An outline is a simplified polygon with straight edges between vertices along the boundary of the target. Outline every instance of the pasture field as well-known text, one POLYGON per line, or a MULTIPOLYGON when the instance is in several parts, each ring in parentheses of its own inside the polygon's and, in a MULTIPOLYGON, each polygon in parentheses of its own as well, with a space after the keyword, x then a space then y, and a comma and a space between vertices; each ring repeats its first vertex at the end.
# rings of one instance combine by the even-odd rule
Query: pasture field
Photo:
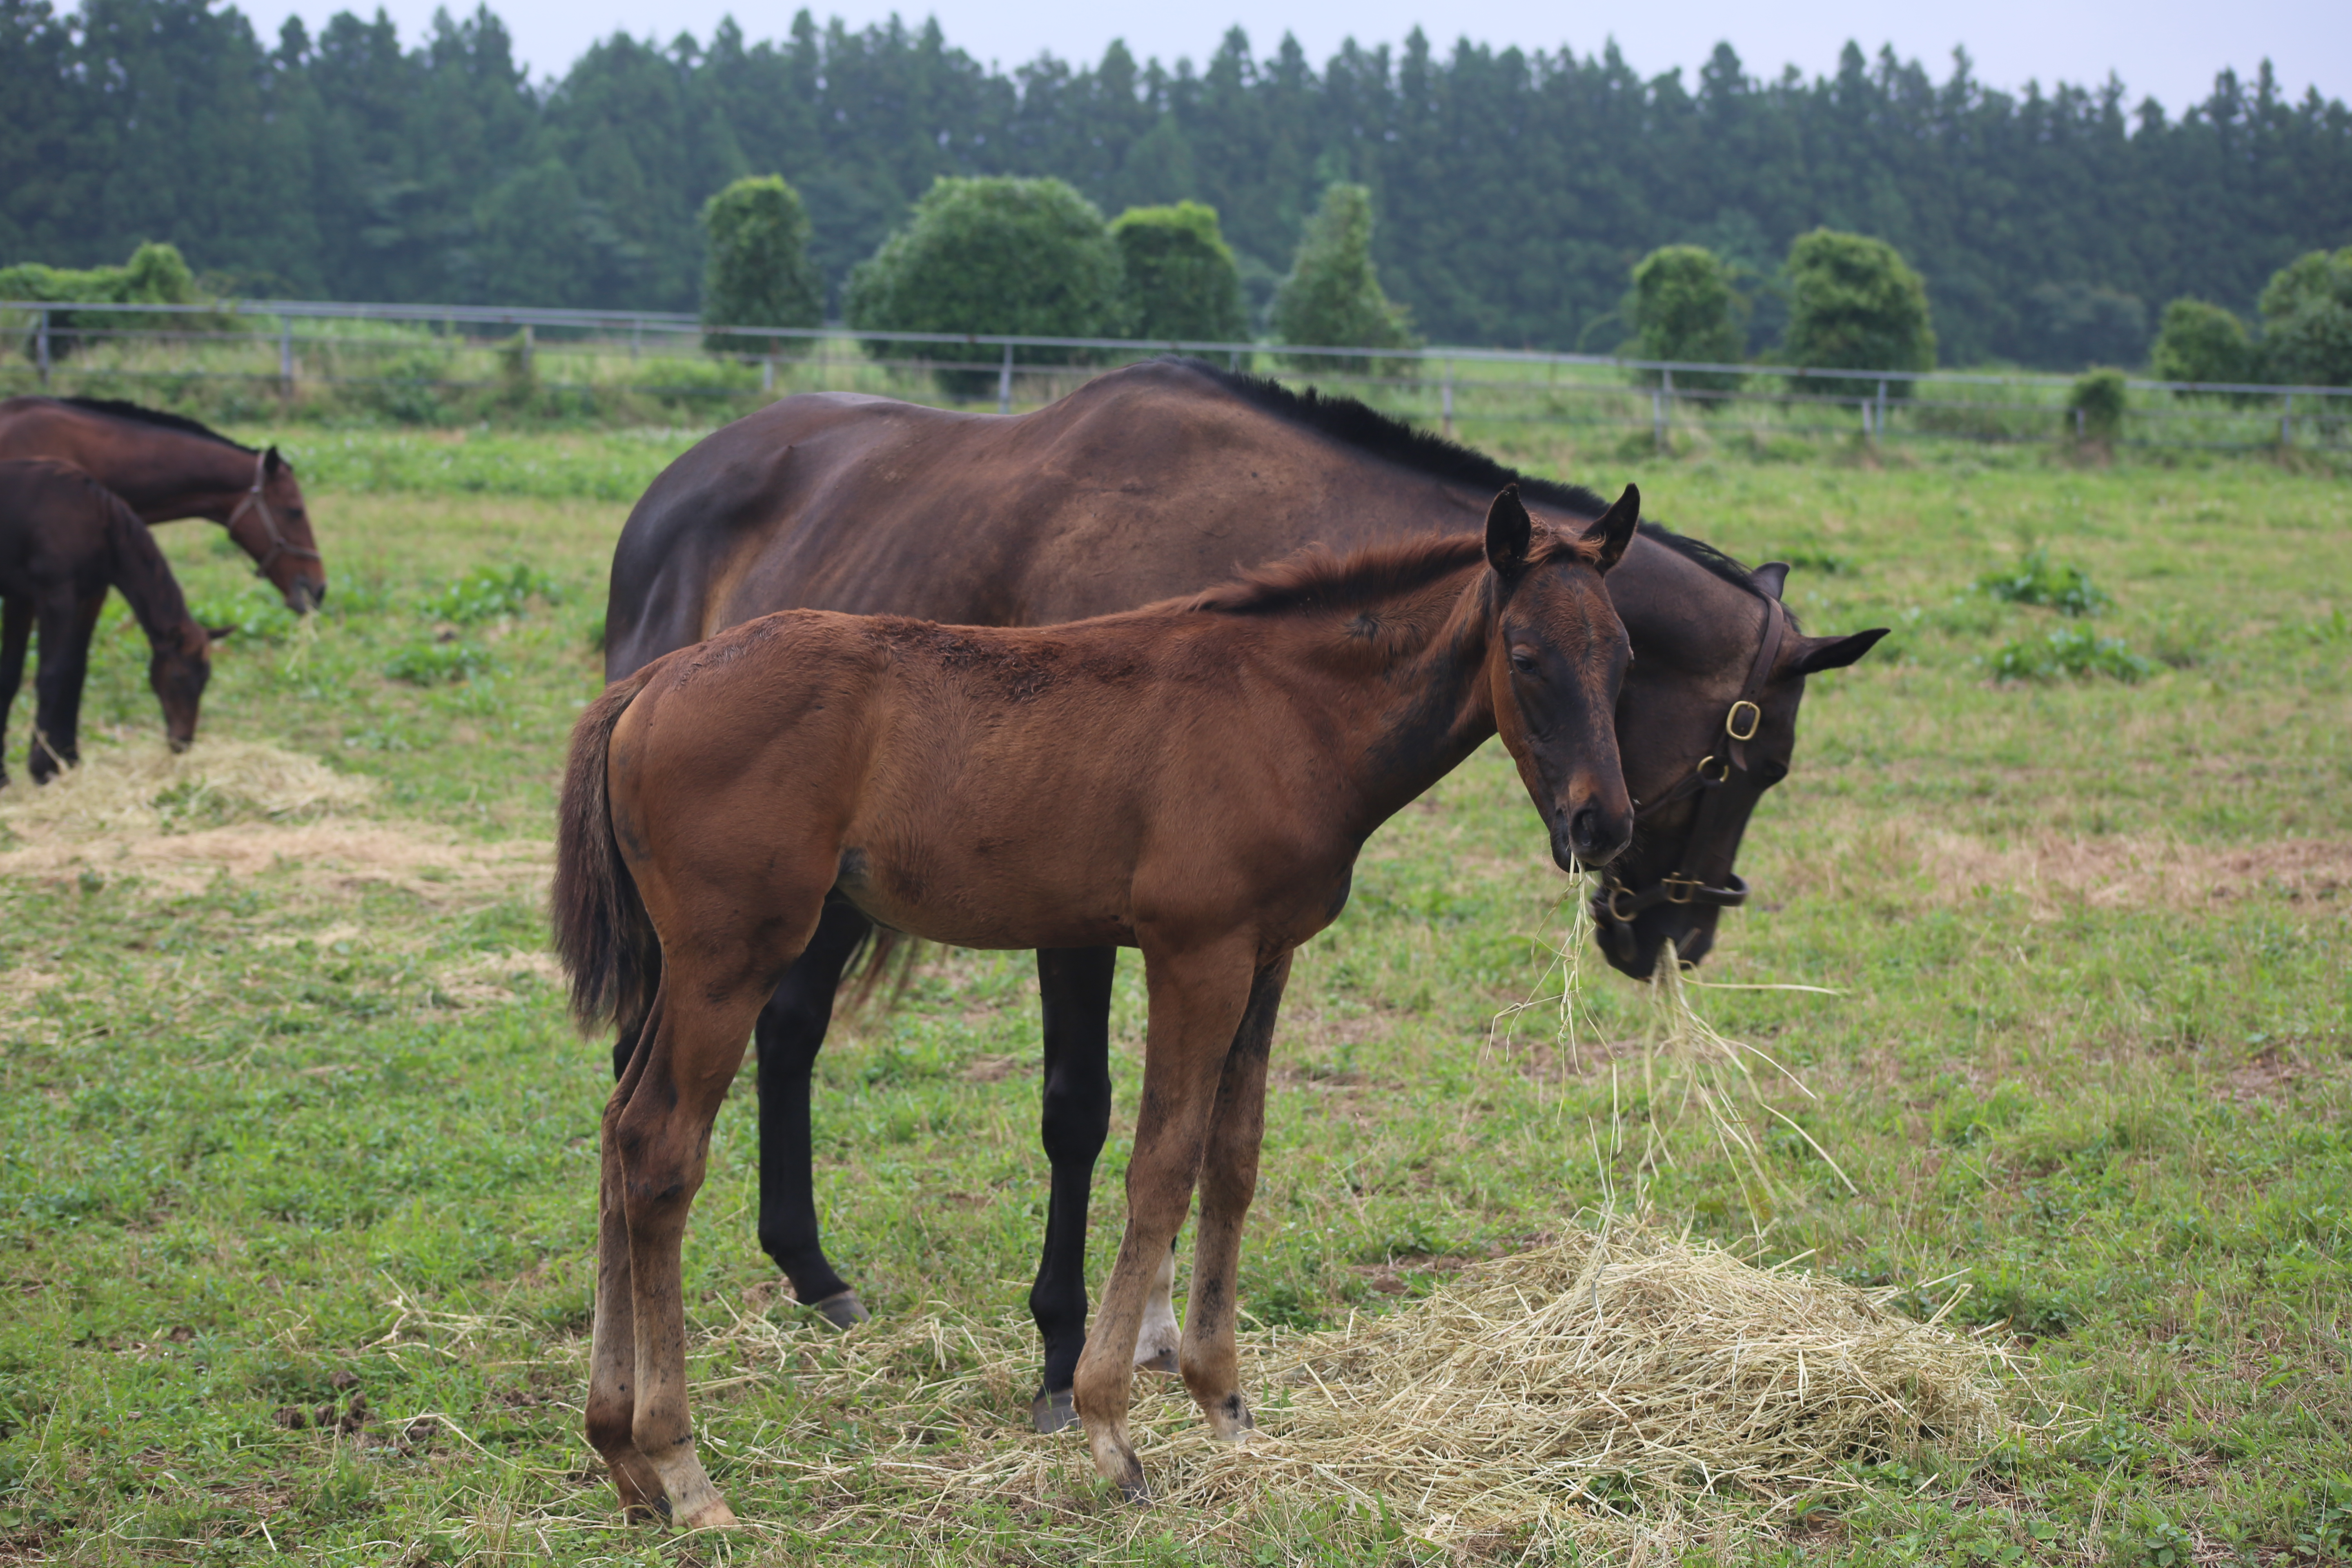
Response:
MULTIPOLYGON (((19 705, 0 833, 0 1556, 79 1563, 859 1562, 1339 1563, 1521 1558, 1517 1541, 1426 1545, 1410 1512, 1294 1500, 1250 1511, 1125 1510, 1093 1480, 1076 1436, 1025 1436, 1036 1364, 1023 1308, 1044 1214, 1034 988, 1025 954, 935 954, 896 1011, 838 1030, 819 1068, 820 1193, 833 1252, 888 1331, 926 1319, 877 1374, 844 1376, 841 1342, 794 1307, 756 1245, 750 1080, 721 1116, 686 1255, 705 1458, 753 1531, 721 1542, 622 1528, 580 1433, 605 1047, 570 1030, 542 932, 551 806, 568 722, 598 687, 604 563, 635 488, 691 437, 681 433, 487 437, 276 432, 304 467, 332 586, 314 637, 297 632, 207 524, 158 531, 193 599, 244 626, 219 657, 203 734, 314 758, 373 791, 334 808, 184 782, 94 832, 26 796, 19 705), (925 1479, 1022 1443, 1054 1458, 1031 1494, 950 1503, 925 1479)), ((2032 453, 1915 466, 1655 459, 1533 446, 1507 457, 1606 490, 1636 478, 1654 516, 1743 556, 1794 561, 1789 602, 1815 631, 1895 627, 1878 655, 1811 686, 1795 772, 1757 814, 1740 865, 1755 889, 1701 978, 1837 992, 1697 991, 1708 1017, 1787 1062, 1820 1098, 1765 1088, 1854 1179, 1852 1194, 1793 1134, 1769 1139, 1779 1200, 1759 1244, 1730 1166, 1698 1151, 1645 1181, 1657 1220, 1851 1281, 1912 1286, 1911 1305, 2013 1343, 2032 1378, 2017 1406, 2046 1426, 1988 1455, 1922 1451, 1861 1461, 1791 1507, 1620 1500, 1662 1526, 1649 1561, 2148 1564, 2345 1562, 2352 1544, 2352 536, 2343 480, 2257 463, 2073 468, 2032 453), (2108 602, 2085 619, 1979 588, 1996 572, 2063 594, 2072 566, 2108 602)), ((1537 1012, 1497 1037, 1494 1016, 1539 985, 1568 892, 1500 749, 1490 746, 1370 845, 1346 915, 1300 955, 1276 1051, 1265 1173, 1242 1268, 1243 1306, 1260 1331, 1314 1327, 1414 1301, 1470 1260, 1525 1247, 1644 1186, 1611 1132, 1650 1113, 1622 1067, 1643 998, 1588 959, 1598 1043, 1570 1052, 1537 1012)), ((85 743, 155 734, 143 644, 116 606, 99 641, 85 743)), ((1098 1175, 1091 1279, 1108 1269, 1139 1067, 1140 986, 1121 967, 1113 1140, 1098 1175)), ((1192 1416, 1158 1394, 1141 1415, 1167 1429, 1192 1416)))

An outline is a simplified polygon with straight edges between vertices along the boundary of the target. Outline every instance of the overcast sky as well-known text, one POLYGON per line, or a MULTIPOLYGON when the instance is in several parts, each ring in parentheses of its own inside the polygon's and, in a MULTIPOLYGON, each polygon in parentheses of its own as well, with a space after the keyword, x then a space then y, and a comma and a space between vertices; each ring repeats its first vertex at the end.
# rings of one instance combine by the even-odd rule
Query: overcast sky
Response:
MULTIPOLYGON (((1903 58, 1922 59, 1940 80, 1956 45, 1966 45, 1985 84, 2016 89, 2030 80, 2097 83, 2116 72, 2135 100, 2152 94, 2173 113, 2204 97, 2225 65, 2249 78, 2267 57, 2291 96, 2315 85, 2328 98, 2352 97, 2352 8, 2342 0, 1999 0, 1947 7, 1816 0, 1796 7, 1757 6, 1751 0, 1685 0, 1674 5, 1544 5, 1520 0, 1274 0, 1244 7, 1232 1, 1132 12, 1095 0, 960 0, 895 7, 886 0, 810 5, 821 22, 837 13, 855 28, 898 11, 913 25, 936 14, 950 44, 1008 68, 1048 51, 1068 60, 1092 62, 1113 37, 1123 37, 1139 58, 1206 59, 1229 25, 1244 26, 1260 59, 1271 55, 1285 30, 1295 33, 1318 68, 1348 36, 1367 46, 1398 43, 1418 23, 1442 50, 1462 35, 1485 43, 1592 52, 1613 36, 1633 69, 1650 76, 1681 66, 1689 79, 1717 40, 1729 40, 1754 76, 1773 76, 1792 62, 1809 76, 1829 73, 1850 37, 1872 54, 1890 43, 1903 58)), ((493 0, 535 76, 559 76, 591 41, 620 30, 666 42, 682 30, 705 39, 720 16, 732 13, 751 37, 782 37, 797 6, 771 0, 493 0)), ((243 7, 270 37, 289 12, 299 12, 313 30, 342 5, 314 0, 252 0, 243 7)), ((436 0, 388 0, 385 7, 411 43, 427 26, 436 0)))

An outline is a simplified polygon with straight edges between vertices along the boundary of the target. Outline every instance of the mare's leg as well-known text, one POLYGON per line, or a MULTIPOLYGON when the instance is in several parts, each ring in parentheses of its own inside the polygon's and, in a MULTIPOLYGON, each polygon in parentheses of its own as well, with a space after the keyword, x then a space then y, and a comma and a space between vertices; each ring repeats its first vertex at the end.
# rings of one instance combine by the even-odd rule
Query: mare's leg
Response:
POLYGON ((1112 1096, 1108 1067, 1108 1017, 1117 957, 1116 949, 1039 950, 1036 954, 1044 1024, 1042 1141, 1052 1168, 1049 1210, 1041 1263, 1028 1302, 1045 1347, 1042 1387, 1033 1405, 1033 1422, 1039 1432, 1060 1431, 1076 1419, 1071 1387, 1086 1338, 1087 1304, 1084 1269, 1091 1177, 1108 1129, 1112 1096))
POLYGON ((1096 1466, 1131 1500, 1148 1499, 1143 1475, 1126 1430, 1133 1355, 1150 1289, 1187 1213, 1226 1057, 1247 1004, 1256 966, 1253 938, 1238 933, 1215 945, 1176 953, 1146 948, 1150 1012, 1144 1083, 1127 1184, 1129 1220, 1098 1316, 1076 1370, 1073 1391, 1096 1466))
POLYGON ((41 650, 36 679, 37 698, 34 742, 27 771, 37 784, 78 762, 78 723, 89 647, 104 596, 103 591, 84 602, 57 597, 40 603, 37 613, 41 650))
MULTIPOLYGON (((688 1403, 681 1242, 692 1201, 703 1181, 710 1129, 737 1069, 768 989, 667 952, 660 1005, 649 1022, 653 1038, 614 1093, 609 1136, 618 1164, 627 1247, 635 1353, 631 1441, 658 1477, 675 1523, 687 1530, 730 1527, 737 1521, 696 1455, 688 1403)), ((814 924, 813 907, 803 933, 814 924)))
POLYGON ((1270 1046, 1291 963, 1287 952, 1258 971, 1244 1015, 1224 1061, 1199 1180, 1201 1200, 1193 1271, 1181 1358, 1181 1374, 1217 1436, 1236 1441, 1254 1426, 1239 1387, 1235 1322, 1235 1279, 1244 1223, 1254 1195, 1263 1136, 1265 1093, 1270 1046))
POLYGON ((5 753, 6 720, 20 687, 34 621, 34 605, 28 598, 0 598, 0 785, 6 784, 5 753))
POLYGON ((824 1044, 843 971, 874 927, 859 910, 844 901, 829 900, 812 939, 760 1015, 755 1033, 760 1143, 759 1238, 763 1248, 791 1281, 796 1297, 838 1328, 847 1328, 869 1316, 854 1289, 838 1276, 823 1251, 813 1192, 814 1151, 811 1125, 811 1080, 814 1061, 824 1044))
MULTIPOLYGON (((587 1438, 604 1459, 627 1520, 642 1523, 670 1511, 659 1476, 636 1448, 633 1438, 636 1352, 629 1242, 617 1132, 620 1115, 642 1076, 643 1053, 635 1053, 636 1074, 624 1073, 601 1118, 598 1258, 598 1273, 594 1300, 590 1388, 585 1410, 587 1438)), ((630 1046, 649 1037, 662 1013, 662 997, 658 989, 646 1019, 630 1046)))

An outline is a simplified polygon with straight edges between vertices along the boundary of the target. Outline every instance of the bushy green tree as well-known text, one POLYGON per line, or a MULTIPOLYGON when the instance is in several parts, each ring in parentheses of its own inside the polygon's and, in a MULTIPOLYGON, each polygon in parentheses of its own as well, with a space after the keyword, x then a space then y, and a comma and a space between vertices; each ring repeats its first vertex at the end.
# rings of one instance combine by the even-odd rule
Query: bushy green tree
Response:
MULTIPOLYGON (((190 304, 197 301, 198 292, 194 275, 178 249, 170 243, 144 242, 138 247, 126 265, 77 269, 26 263, 0 269, 0 299, 95 304, 190 304)), ((75 347, 77 328, 96 331, 129 324, 127 318, 103 311, 49 311, 51 356, 61 357, 75 347)))
POLYGON ((2311 251, 2273 276, 2259 300, 2264 328, 2262 348, 2263 378, 2276 384, 2352 386, 2352 246, 2333 252, 2311 251))
POLYGON ((1112 222, 1109 229, 1122 254, 1128 295, 1128 330, 1136 336, 1152 340, 1245 341, 1249 334, 1236 258, 1222 235, 1214 207, 1185 200, 1175 205, 1131 207, 1112 222))
MULTIPOLYGON (((1870 237, 1819 228, 1794 239, 1784 268, 1791 312, 1781 353, 1789 363, 1806 367, 1905 371, 1927 370, 1936 364, 1936 342, 1924 281, 1889 244, 1870 237)), ((1909 382, 1889 383, 1893 395, 1909 396, 1909 382)))
MULTIPOLYGON (((1735 363, 1745 357, 1747 304, 1734 286, 1732 268, 1710 250, 1698 246, 1678 245, 1656 248, 1634 267, 1624 312, 1633 330, 1633 357, 1653 360, 1735 363)), ((1674 384, 1696 390, 1732 390, 1739 385, 1744 378, 1732 373, 1676 372, 1674 384)), ((1643 384, 1656 384, 1658 372, 1642 372, 1643 384)))
MULTIPOLYGON (((823 320, 824 285, 809 255, 811 225, 800 195, 779 175, 738 179, 709 198, 700 214, 707 247, 700 317, 705 326, 814 327, 823 320)), ((706 333, 705 347, 719 352, 804 355, 813 340, 706 333)))
POLYGON ((2096 368, 2079 377, 2071 387, 2067 405, 2074 434, 2085 444, 2106 447, 2120 438, 2128 402, 2126 377, 2119 369, 2096 368))
POLYGON ((2255 374, 2254 353, 2244 325, 2233 312, 2201 300, 2176 299, 2167 306, 2150 357, 2154 376, 2164 381, 2207 383, 2246 382, 2255 374))
MULTIPOLYGON (((1059 179, 941 178, 918 202, 909 223, 851 273, 845 310, 851 326, 891 331, 1077 337, 1115 336, 1126 322, 1121 255, 1096 207, 1059 179)), ((1003 352, 995 346, 946 343, 904 346, 877 342, 867 345, 878 356, 912 353, 940 360, 995 363, 1003 352)), ((1016 355, 1024 363, 1072 363, 1087 357, 1083 351, 1028 347, 1016 355)), ((946 372, 941 384, 954 395, 976 395, 987 383, 979 374, 946 372)))
MULTIPOLYGON (((1318 212, 1308 220, 1291 270, 1276 293, 1270 322, 1276 341, 1287 344, 1341 347, 1391 348, 1417 346, 1406 309, 1388 300, 1378 281, 1370 252, 1373 222, 1369 190, 1361 184, 1335 183, 1325 189, 1318 212)), ((1327 356, 1290 354, 1285 357, 1297 369, 1332 373, 1365 371, 1379 363, 1327 356)))

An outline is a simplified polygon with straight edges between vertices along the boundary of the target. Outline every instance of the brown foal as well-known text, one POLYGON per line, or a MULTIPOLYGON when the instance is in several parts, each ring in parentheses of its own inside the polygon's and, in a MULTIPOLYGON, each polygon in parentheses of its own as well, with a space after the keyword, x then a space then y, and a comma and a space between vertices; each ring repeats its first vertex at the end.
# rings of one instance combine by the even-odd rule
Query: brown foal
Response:
POLYGON ((562 811, 554 918, 583 1024, 615 1018, 636 1043, 603 1118, 599 1267, 587 1427, 625 1506, 698 1529, 735 1520, 696 1457, 687 1403, 680 1242, 715 1118, 760 1012, 835 896, 887 927, 946 943, 995 949, 1132 945, 1144 952, 1150 1008, 1126 1234, 1076 1375, 1076 1402, 1097 1468, 1132 1498, 1148 1496, 1127 1423, 1132 1360, 1147 1298, 1200 1186, 1201 1214, 1179 1371, 1218 1436, 1238 1439, 1252 1424, 1238 1382, 1234 1291, 1243 1224, 1255 1186, 1268 1047, 1293 951, 1339 916, 1365 838, 1499 732, 1565 866, 1608 861, 1633 828, 1612 720, 1629 647, 1601 580, 1633 535, 1640 499, 1632 488, 1580 537, 1534 525, 1513 488, 1495 499, 1484 532, 1285 561, 1199 596, 1068 626, 1008 630, 798 610, 770 615, 657 660, 609 688, 575 730, 562 811))

